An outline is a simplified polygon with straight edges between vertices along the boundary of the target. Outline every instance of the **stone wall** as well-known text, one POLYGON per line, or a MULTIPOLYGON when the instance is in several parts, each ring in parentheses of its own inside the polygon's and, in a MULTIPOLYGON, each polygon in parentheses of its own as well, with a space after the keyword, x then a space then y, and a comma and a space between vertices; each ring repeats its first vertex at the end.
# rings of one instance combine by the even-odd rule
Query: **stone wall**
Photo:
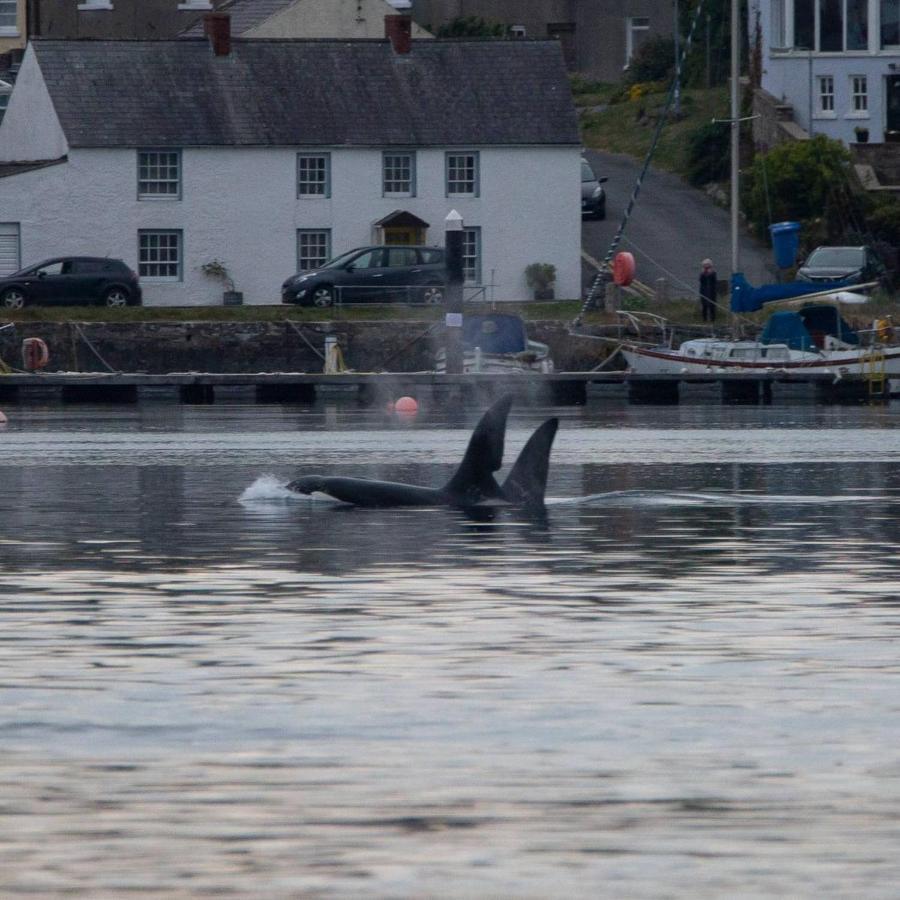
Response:
POLYGON ((754 145, 759 150, 766 151, 786 141, 807 139, 807 132, 793 121, 794 112, 792 105, 778 100, 762 88, 755 88, 753 92, 752 112, 755 117, 752 125, 754 145))
MULTIPOLYGON (((51 362, 45 371, 150 373, 195 372, 234 373, 257 372, 322 372, 325 336, 337 336, 346 365, 357 372, 395 371, 400 372, 432 371, 435 352, 442 342, 443 323, 411 322, 353 322, 291 323, 286 321, 266 323, 207 322, 185 323, 17 323, 14 329, 0 330, 0 357, 15 368, 22 367, 21 344, 25 337, 39 337, 47 343, 51 362)), ((529 338, 549 344, 557 371, 587 371, 600 363, 612 345, 589 338, 572 336, 563 322, 528 323, 529 338)))

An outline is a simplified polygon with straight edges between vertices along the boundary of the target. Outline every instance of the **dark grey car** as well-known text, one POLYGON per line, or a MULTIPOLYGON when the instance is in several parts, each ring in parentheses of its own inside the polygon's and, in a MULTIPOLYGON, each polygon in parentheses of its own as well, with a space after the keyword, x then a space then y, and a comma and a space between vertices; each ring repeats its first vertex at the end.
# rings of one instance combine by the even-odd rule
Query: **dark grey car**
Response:
POLYGON ((813 251, 797 272, 796 279, 800 281, 824 282, 841 280, 850 283, 862 283, 878 281, 884 284, 889 280, 886 268, 875 252, 869 246, 820 246, 813 251))
POLYGON ((28 305, 78 305, 101 304, 112 307, 141 304, 142 293, 137 276, 122 260, 94 257, 64 257, 45 261, 0 278, 0 306, 9 309, 18 309, 28 305))
POLYGON ((286 280, 282 286, 282 302, 309 306, 326 307, 336 303, 408 301, 418 303, 437 304, 442 302, 446 278, 444 248, 401 245, 387 245, 356 248, 335 258, 319 268, 297 273, 286 280))
POLYGON ((586 215, 596 219, 605 219, 606 213, 606 195, 602 185, 609 179, 605 176, 598 178, 588 162, 582 157, 581 162, 581 202, 582 216, 586 215))

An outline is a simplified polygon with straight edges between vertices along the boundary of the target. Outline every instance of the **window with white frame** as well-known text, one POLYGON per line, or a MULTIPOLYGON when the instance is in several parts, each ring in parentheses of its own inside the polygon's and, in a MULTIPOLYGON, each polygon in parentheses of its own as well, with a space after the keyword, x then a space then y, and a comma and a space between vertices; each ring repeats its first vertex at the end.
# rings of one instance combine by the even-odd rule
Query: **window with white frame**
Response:
POLYGON ((463 274, 466 283, 475 284, 481 284, 481 227, 471 227, 463 229, 463 241, 462 252, 463 274))
POLYGON ((787 46, 786 26, 786 9, 785 11, 786 0, 771 0, 771 23, 770 46, 772 48, 779 49, 787 46))
POLYGON ((793 46, 799 49, 815 50, 815 11, 814 0, 793 0, 793 46))
POLYGON ((827 75, 817 76, 818 88, 818 97, 819 101, 818 112, 826 114, 834 112, 834 81, 833 76, 827 75))
POLYGON ((383 157, 383 196, 410 197, 415 196, 415 154, 410 152, 399 153, 395 152, 384 152, 383 157))
POLYGON ((879 7, 880 37, 880 47, 883 49, 900 45, 900 0, 880 0, 879 7))
POLYGON ((111 0, 81 0, 77 8, 84 11, 95 10, 112 10, 113 6, 111 0))
POLYGON ((868 46, 868 0, 845 0, 846 5, 845 26, 845 50, 866 50, 868 46))
POLYGON ((851 111, 854 113, 868 113, 867 75, 850 75, 851 99, 851 111))
POLYGON ((182 281, 183 245, 182 231, 178 230, 140 230, 138 234, 138 271, 139 277, 154 281, 182 281))
POLYGON ((330 197, 331 193, 330 154, 326 153, 313 154, 299 153, 297 157, 297 197, 330 197))
POLYGON ((446 154, 446 193, 448 197, 479 197, 479 156, 477 152, 455 153, 451 152, 446 154))
POLYGON ((138 151, 138 200, 181 199, 181 150, 170 150, 149 149, 138 151))
POLYGON ((177 8, 180 10, 211 10, 213 7, 210 0, 181 0, 177 8))
POLYGON ((629 64, 632 58, 649 36, 650 25, 650 21, 649 17, 628 17, 626 20, 626 51, 625 68, 629 64))
POLYGON ((320 268, 331 258, 331 229, 302 229, 297 231, 297 271, 305 271, 320 268))
POLYGON ((19 34, 17 23, 17 0, 0 0, 0 35, 15 36, 19 34))

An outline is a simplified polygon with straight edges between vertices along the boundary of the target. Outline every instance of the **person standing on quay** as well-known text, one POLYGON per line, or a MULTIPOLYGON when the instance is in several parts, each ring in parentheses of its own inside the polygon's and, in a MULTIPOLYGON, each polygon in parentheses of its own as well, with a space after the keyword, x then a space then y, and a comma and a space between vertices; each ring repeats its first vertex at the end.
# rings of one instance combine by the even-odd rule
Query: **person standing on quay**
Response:
POLYGON ((717 275, 711 259, 702 260, 702 267, 699 279, 699 291, 701 306, 701 313, 703 321, 715 322, 716 314, 716 301, 717 275))

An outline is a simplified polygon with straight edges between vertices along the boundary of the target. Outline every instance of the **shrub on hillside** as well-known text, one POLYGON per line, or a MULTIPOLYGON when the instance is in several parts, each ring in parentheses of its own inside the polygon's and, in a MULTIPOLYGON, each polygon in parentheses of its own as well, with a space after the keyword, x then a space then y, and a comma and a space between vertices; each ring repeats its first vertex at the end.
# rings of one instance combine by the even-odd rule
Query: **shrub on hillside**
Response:
POLYGON ((689 134, 687 140, 687 179, 692 185, 699 186, 713 182, 727 180, 730 176, 730 131, 728 125, 709 122, 698 127, 689 134))
POLYGON ((752 228, 761 237, 768 238, 768 225, 787 220, 800 221, 828 241, 837 233, 842 235, 846 218, 847 187, 850 173, 850 155, 840 142, 819 135, 808 141, 793 141, 779 145, 766 154, 758 154, 750 170, 744 178, 741 204, 752 228))
POLYGON ((629 85, 670 79, 674 71, 674 41, 670 37, 654 36, 645 41, 631 59, 625 74, 625 83, 629 85))
POLYGON ((446 38, 485 37, 504 37, 506 33, 506 27, 503 23, 489 20, 475 16, 458 16, 446 24, 439 27, 437 31, 437 37, 446 38))

